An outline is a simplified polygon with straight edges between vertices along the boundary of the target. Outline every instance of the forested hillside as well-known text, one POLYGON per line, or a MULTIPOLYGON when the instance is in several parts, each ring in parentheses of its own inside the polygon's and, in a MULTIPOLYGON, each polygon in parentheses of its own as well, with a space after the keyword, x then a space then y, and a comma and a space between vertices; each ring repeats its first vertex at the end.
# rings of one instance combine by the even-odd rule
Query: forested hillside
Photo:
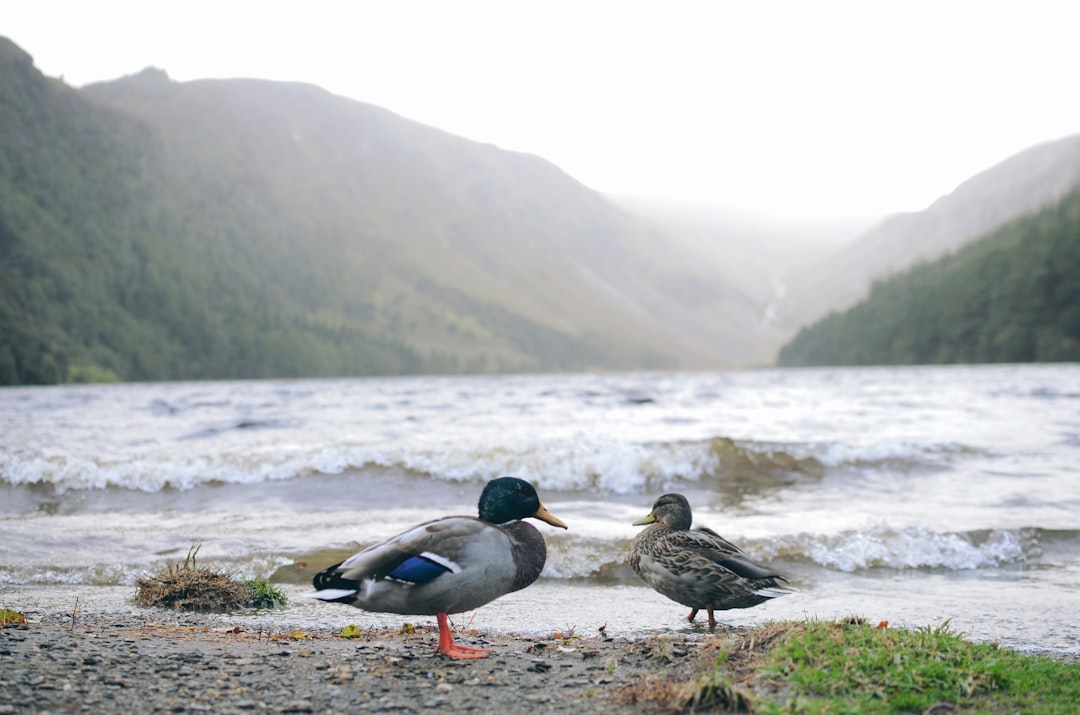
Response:
POLYGON ((41 77, 23 51, 9 44, 0 49, 0 153, 3 163, 0 173, 0 322, 0 383, 13 384, 88 379, 170 379, 417 370, 421 360, 409 347, 369 336, 349 325, 327 326, 282 300, 281 275, 257 276, 227 243, 237 226, 214 222, 213 205, 184 202, 165 173, 161 143, 146 124, 89 101, 60 82, 41 77))
POLYGON ((788 294, 779 316, 782 324, 790 330, 817 321, 832 311, 840 311, 851 307, 868 295, 873 281, 896 274, 921 262, 933 261, 987 235, 1016 218, 1034 212, 1063 198, 1080 180, 1080 135, 1074 135, 1028 148, 975 175, 922 211, 892 215, 868 230, 854 242, 806 264, 803 271, 793 272, 788 294))
POLYGON ((739 362, 736 315, 745 315, 708 266, 687 257, 667 237, 542 159, 472 142, 307 85, 248 80, 173 82, 164 72, 152 70, 79 90, 39 74, 27 53, 0 37, 0 385, 95 379, 145 380, 461 372, 717 367, 739 362))
POLYGON ((843 313, 835 313, 802 331, 780 351, 779 364, 787 366, 1062 361, 1080 361, 1080 188, 1076 188, 1059 203, 1012 222, 988 236, 937 262, 925 263, 873 286, 869 298, 843 313))

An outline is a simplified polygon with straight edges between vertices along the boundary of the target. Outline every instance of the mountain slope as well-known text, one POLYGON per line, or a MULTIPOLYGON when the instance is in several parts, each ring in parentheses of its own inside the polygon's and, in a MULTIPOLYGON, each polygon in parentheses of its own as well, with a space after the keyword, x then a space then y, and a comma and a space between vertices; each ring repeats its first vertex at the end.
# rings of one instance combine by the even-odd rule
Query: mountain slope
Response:
POLYGON ((923 211, 892 216, 868 231, 854 242, 794 276, 783 312, 783 324, 791 331, 819 319, 830 311, 847 308, 866 296, 872 281, 897 273, 920 262, 935 259, 992 232, 1007 222, 1059 200, 1080 180, 1080 134, 1028 149, 976 175, 923 211))
POLYGON ((40 382, 113 376, 124 380, 414 373, 419 372, 714 367, 738 363, 741 349, 731 335, 732 302, 710 269, 649 223, 616 207, 545 160, 465 140, 307 85, 246 80, 174 82, 157 69, 77 90, 40 75, 27 54, 6 40, 0 43, 0 299, 0 383, 40 382))
POLYGON ((672 293, 694 276, 708 286, 713 277, 676 253, 664 235, 614 206, 543 159, 471 142, 401 118, 379 108, 337 97, 311 86, 244 80, 171 83, 161 73, 145 72, 137 77, 85 89, 89 95, 142 118, 178 149, 167 164, 187 168, 191 175, 174 177, 175 183, 195 192, 185 203, 206 202, 241 187, 244 193, 223 210, 244 212, 262 240, 275 229, 258 221, 271 212, 293 235, 276 239, 276 245, 294 260, 305 255, 332 255, 334 267, 372 307, 372 324, 419 349, 469 355, 486 341, 485 357, 504 361, 495 369, 539 369, 546 349, 562 354, 549 367, 643 367, 711 365, 725 362, 723 353, 704 340, 718 300, 707 294, 705 310, 686 306, 672 293), (206 172, 223 183, 200 195, 198 177, 206 172), (211 155, 192 161, 192 147, 212 147, 211 155), (522 319, 534 327, 524 331, 507 325, 522 319), (542 332, 530 340, 523 333, 542 332))
POLYGON ((843 313, 835 313, 802 331, 780 351, 779 363, 784 366, 1057 361, 1080 361, 1080 184, 1060 202, 1008 224, 988 236, 937 262, 927 263, 875 284, 869 298, 843 313))

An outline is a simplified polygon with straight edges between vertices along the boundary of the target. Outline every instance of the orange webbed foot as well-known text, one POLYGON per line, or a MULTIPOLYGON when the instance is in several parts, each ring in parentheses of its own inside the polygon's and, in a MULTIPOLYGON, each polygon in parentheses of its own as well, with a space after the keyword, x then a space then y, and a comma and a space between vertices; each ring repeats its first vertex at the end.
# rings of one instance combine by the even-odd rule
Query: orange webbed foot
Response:
POLYGON ((452 643, 446 648, 440 646, 435 653, 444 655, 452 659, 477 659, 486 658, 488 653, 490 653, 490 649, 466 647, 452 643))
POLYGON ((437 617, 439 628, 439 644, 435 654, 442 654, 452 659, 478 659, 487 657, 490 649, 462 646, 454 643, 451 629, 446 613, 438 613, 437 617))

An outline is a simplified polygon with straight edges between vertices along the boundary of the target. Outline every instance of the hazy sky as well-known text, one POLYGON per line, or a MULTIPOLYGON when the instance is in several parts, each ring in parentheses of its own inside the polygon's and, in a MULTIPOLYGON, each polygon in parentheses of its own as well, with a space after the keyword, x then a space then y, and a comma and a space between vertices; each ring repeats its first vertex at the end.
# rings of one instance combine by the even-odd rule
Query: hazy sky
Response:
POLYGON ((703 2, 453 0, 307 1, 0 0, 0 31, 33 55, 38 69, 77 86, 158 66, 180 81, 211 77, 250 77, 305 81, 463 136, 546 157, 589 186, 602 191, 710 204, 789 219, 874 215, 923 208, 970 176, 1034 144, 1080 132, 1080 4, 1068 0, 840 2, 826 0, 703 2))

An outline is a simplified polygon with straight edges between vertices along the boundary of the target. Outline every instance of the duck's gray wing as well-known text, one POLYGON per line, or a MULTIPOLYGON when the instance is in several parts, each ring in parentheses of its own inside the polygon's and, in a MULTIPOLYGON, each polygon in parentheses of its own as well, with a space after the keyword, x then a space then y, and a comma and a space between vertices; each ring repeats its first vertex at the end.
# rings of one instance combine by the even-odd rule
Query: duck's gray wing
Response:
POLYGON ((499 527, 471 517, 448 517, 423 524, 358 553, 348 559, 317 574, 313 582, 317 590, 308 596, 322 600, 345 603, 368 610, 404 614, 432 615, 441 612, 453 613, 478 607, 511 590, 516 572, 509 535, 499 527))

